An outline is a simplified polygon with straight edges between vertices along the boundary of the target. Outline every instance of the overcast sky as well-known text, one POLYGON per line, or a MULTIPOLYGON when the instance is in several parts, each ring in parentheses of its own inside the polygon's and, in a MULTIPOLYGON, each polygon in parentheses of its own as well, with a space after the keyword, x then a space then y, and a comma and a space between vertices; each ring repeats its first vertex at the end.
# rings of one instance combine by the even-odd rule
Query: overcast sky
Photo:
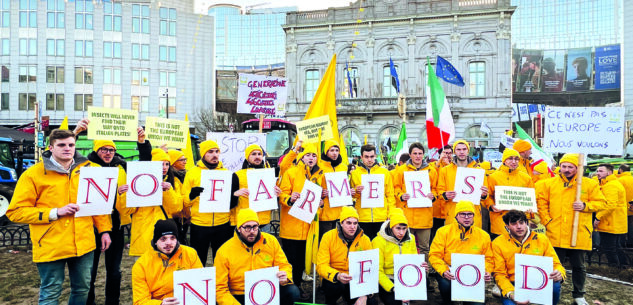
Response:
POLYGON ((314 10, 325 9, 332 7, 348 6, 354 0, 275 0, 226 0, 222 1, 212 0, 195 0, 197 13, 206 13, 209 6, 214 4, 225 3, 235 4, 244 7, 244 6, 262 4, 256 7, 257 8, 292 6, 296 6, 300 10, 314 10))

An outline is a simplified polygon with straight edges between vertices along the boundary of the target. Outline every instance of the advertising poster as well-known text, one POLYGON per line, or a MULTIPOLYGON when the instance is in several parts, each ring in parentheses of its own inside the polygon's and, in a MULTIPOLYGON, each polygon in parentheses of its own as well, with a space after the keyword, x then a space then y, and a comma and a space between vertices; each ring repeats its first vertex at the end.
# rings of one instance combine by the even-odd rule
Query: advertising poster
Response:
POLYGON ((541 68, 541 63, 543 55, 542 50, 523 50, 521 55, 519 67, 518 66, 519 72, 517 84, 517 92, 541 92, 540 84, 541 68))
POLYGON ((620 45, 612 45, 610 46, 596 47, 595 52, 595 67, 596 71, 595 76, 595 84, 594 86, 596 90, 611 89, 620 89, 620 45))
POLYGON ((564 67, 565 59, 565 50, 544 50, 541 72, 541 87, 543 92, 558 92, 562 91, 564 82, 564 75, 565 71, 564 67))
POLYGON ((567 63, 566 91, 572 91, 589 90, 591 81, 592 68, 591 61, 591 48, 583 48, 579 49, 572 49, 568 50, 567 63))

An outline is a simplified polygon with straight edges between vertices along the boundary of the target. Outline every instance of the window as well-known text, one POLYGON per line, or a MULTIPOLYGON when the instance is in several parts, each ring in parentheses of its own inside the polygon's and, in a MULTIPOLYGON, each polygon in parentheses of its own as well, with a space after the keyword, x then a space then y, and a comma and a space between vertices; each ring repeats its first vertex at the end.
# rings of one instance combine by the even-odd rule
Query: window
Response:
POLYGON ((104 45, 103 50, 104 58, 121 58, 121 44, 120 42, 116 42, 104 41, 104 45))
POLYGON ((122 16, 122 8, 121 3, 108 1, 104 1, 104 31, 114 31, 121 32, 122 16))
POLYGON ((147 96, 132 96, 132 101, 131 106, 132 110, 135 110, 141 112, 149 112, 149 97, 147 96))
POLYGON ((1 46, 0 55, 10 55, 10 41, 8 38, 4 38, 0 40, 1 46))
POLYGON ((149 76, 149 70, 133 69, 132 70, 132 85, 137 85, 148 86, 149 84, 149 80, 148 82, 149 76))
POLYGON ((352 127, 347 127, 341 131, 341 136, 344 141, 346 148, 348 157, 360 156, 360 148, 363 144, 363 138, 362 134, 358 128, 352 127))
POLYGON ((383 161, 389 163, 394 160, 387 160, 388 153, 394 150, 396 145, 397 145, 400 132, 399 128, 392 126, 387 126, 380 130, 378 136, 377 149, 381 150, 376 153, 379 154, 383 157, 383 161), (391 147, 388 146, 391 145, 391 147))
POLYGON ((132 7, 132 32, 137 33, 143 33, 148 34, 150 33, 149 24, 149 20, 150 14, 149 5, 133 4, 132 7))
POLYGON ((80 29, 93 30, 93 18, 94 6, 92 0, 75 0, 75 28, 80 29))
POLYGON ((20 93, 19 96, 19 102, 18 109, 21 110, 33 110, 35 109, 36 97, 36 93, 20 93))
POLYGON ((176 72, 174 71, 160 71, 159 76, 160 74, 160 80, 159 85, 162 87, 176 87, 176 72))
POLYGON ((20 47, 19 54, 27 56, 32 55, 37 55, 37 39, 21 39, 19 40, 20 44, 20 47))
POLYGON ((477 61, 479 62, 473 62, 469 63, 469 85, 470 91, 469 89, 470 96, 481 97, 485 96, 485 62, 477 61))
MULTIPOLYGON (((19 26, 24 27, 37 28, 37 10, 38 0, 19 0, 19 26)), ((3 6, 4 8, 4 3, 3 6)))
POLYGON ((360 80, 357 67, 350 67, 348 73, 344 67, 342 76, 343 78, 343 84, 344 92, 342 92, 342 97, 346 98, 350 98, 357 97, 358 91, 358 85, 360 80), (353 96, 350 96, 350 80, 351 82, 352 92, 353 96), (348 78, 348 74, 349 72, 349 81, 348 78))
POLYGON ((75 56, 80 57, 92 57, 93 55, 93 41, 88 41, 79 40, 75 41, 75 56))
POLYGON ((47 0, 47 28, 65 28, 65 0, 47 0))
POLYGON ((116 95, 104 95, 103 98, 103 107, 111 108, 115 108, 120 109, 121 107, 121 100, 120 96, 116 95))
POLYGON ((47 66, 47 83, 64 83, 65 78, 64 67, 62 66, 47 66))
POLYGON ((93 71, 92 67, 75 67, 75 83, 78 84, 93 84, 93 71))
POLYGON ((469 127, 464 131, 464 139, 469 142, 471 147, 488 146, 490 142, 490 134, 481 131, 481 124, 477 124, 469 127))
POLYGON ((149 60, 149 45, 147 44, 132 44, 132 59, 143 60, 149 60))
POLYGON ((46 110, 53 110, 51 111, 60 110, 64 110, 64 94, 48 93, 46 95, 46 110))
POLYGON ((10 0, 0 0, 0 27, 9 27, 10 25, 10 0))
POLYGON ((1 68, 1 82, 9 82, 10 71, 8 67, 3 65, 1 68))
POLYGON ((170 46, 165 46, 161 45, 160 47, 159 45, 159 60, 162 61, 175 62, 176 60, 176 47, 170 46))
POLYGON ((116 84, 120 85, 121 83, 121 72, 120 68, 113 68, 107 67, 103 69, 103 74, 104 84, 116 84))
POLYGON ((311 70, 306 70, 305 74, 306 76, 305 78, 306 82, 305 87, 305 98, 306 102, 311 101, 314 96, 319 85, 320 79, 319 71, 316 69, 309 69, 311 70))
POLYGON ((0 110, 9 110, 9 93, 0 93, 0 110))
POLYGON ((176 106, 176 98, 174 97, 169 97, 169 98, 160 96, 159 101, 159 116, 162 116, 165 112, 166 107, 170 113, 176 113, 176 109, 175 104, 176 106), (168 107, 165 106, 168 101, 168 107))
POLYGON ((91 94, 75 94, 74 105, 74 110, 77 111, 86 111, 88 107, 93 105, 93 95, 91 94))
POLYGON ((159 11, 160 21, 160 35, 176 36, 176 9, 170 8, 161 7, 159 11))
POLYGON ((50 56, 64 56, 65 54, 65 41, 62 39, 58 40, 52 39, 47 39, 47 55, 50 56))
POLYGON ((20 66, 19 67, 19 82, 36 82, 36 73, 37 67, 34 65, 22 65, 20 66))
MULTIPOLYGON (((390 66, 384 66, 383 69, 383 97, 397 97, 398 93, 397 94, 397 90, 392 84, 392 79, 391 75, 390 66)), ((398 66, 394 64, 395 70, 396 68, 396 73, 398 73, 398 66)))

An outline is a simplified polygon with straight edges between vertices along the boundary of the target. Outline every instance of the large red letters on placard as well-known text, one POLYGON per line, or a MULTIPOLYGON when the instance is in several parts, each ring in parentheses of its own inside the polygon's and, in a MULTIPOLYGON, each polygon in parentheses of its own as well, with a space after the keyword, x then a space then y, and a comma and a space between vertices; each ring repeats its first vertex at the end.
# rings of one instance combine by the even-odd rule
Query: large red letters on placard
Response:
POLYGON ((378 181, 370 181, 368 182, 369 186, 369 198, 378 198, 378 188, 373 186, 378 184, 378 181), (374 192, 375 190, 375 194, 374 192))
POLYGON ((252 304, 259 305, 266 305, 270 303, 274 298, 277 292, 274 284, 269 280, 261 280, 252 285, 252 286, 249 292, 248 296, 252 304), (261 283, 265 283, 269 285, 270 287, 270 296, 268 300, 266 302, 262 303, 258 303, 255 299, 254 290, 255 292, 255 287, 261 283))
POLYGON ((306 197, 302 204, 300 206, 301 209, 306 209, 304 208, 307 203, 309 211, 311 214, 313 211, 312 207, 312 203, 315 201, 316 197, 315 193, 309 190, 308 190, 306 194, 306 197))
POLYGON ((372 270, 370 269, 365 269, 365 265, 368 261, 370 266, 373 263, 372 260, 365 260, 359 262, 360 266, 360 277, 359 284, 365 283, 364 282, 364 274, 369 272, 372 270))
POLYGON ((106 187, 107 193, 103 191, 103 189, 95 182, 93 178, 83 178, 88 181, 86 196, 85 202, 82 203, 87 204, 92 202, 89 202, 90 186, 93 185, 99 194, 103 197, 106 202, 109 201, 110 192, 112 180, 116 179, 114 178, 107 178, 108 182, 108 186, 106 187))
POLYGON ((339 196, 343 196, 342 192, 344 191, 346 192, 345 196, 351 196, 349 185, 347 178, 343 180, 343 184, 340 189, 336 188, 335 184, 331 181, 328 181, 330 193, 329 197, 334 197, 334 191, 336 191, 338 195, 339 196))
POLYGON ((187 297, 187 290, 188 290, 199 300, 205 304, 209 304, 209 281, 213 280, 211 279, 206 279, 208 280, 204 280, 206 289, 205 297, 204 297, 198 292, 188 283, 181 283, 177 284, 180 285, 183 289, 183 305, 186 305, 187 297))
POLYGON ((216 188, 216 183, 218 182, 222 182, 222 185, 224 185, 224 181, 222 180, 215 180, 211 179, 212 189, 210 201, 216 201, 215 198, 216 191, 220 191, 220 192, 224 189, 222 188, 216 188))
POLYGON ((475 189, 473 185, 470 181, 469 183, 469 179, 475 180, 475 177, 473 176, 466 176, 464 180, 464 183, 469 187, 469 191, 467 192, 466 193, 463 189, 462 192, 462 194, 472 194, 475 189))
POLYGON ((263 180, 260 180, 257 191, 254 201, 258 201, 258 196, 261 194, 265 194, 269 197, 264 199, 271 199, 272 197, 270 194, 270 193, 266 187, 263 180), (264 191, 260 191, 263 186, 264 191))
POLYGON ((481 272, 475 265, 471 264, 463 264, 465 265, 460 265, 456 270, 455 278, 461 286, 472 287, 476 285, 480 282, 481 278, 481 272), (476 272, 476 277, 473 283, 469 284, 465 284, 461 279, 460 273, 463 267, 467 267, 466 266, 472 267, 476 272))
POLYGON ((155 193, 158 189, 159 184, 157 178, 149 174, 145 173, 144 173, 134 177, 131 182, 130 187, 131 191, 136 195, 140 197, 147 197, 155 193), (152 191, 147 194, 143 194, 145 195, 139 193, 136 187, 136 184, 138 180, 138 179, 143 176, 147 176, 151 178, 154 184, 152 188, 152 191))
POLYGON ((412 193, 411 197, 414 198, 418 198, 416 194, 417 193, 418 193, 422 196, 420 197, 426 197, 426 196, 423 191, 423 185, 421 181, 411 181, 411 185, 412 193), (417 189, 416 187, 417 185, 417 189))
POLYGON ((523 289, 534 290, 541 290, 547 286, 549 279, 549 278, 546 272, 541 268, 536 266, 522 265, 521 266, 523 269, 523 284, 521 288, 523 289), (541 285, 537 288, 531 288, 527 286, 528 280, 527 282, 528 268, 535 268, 541 274, 542 278, 541 285))
POLYGON ((416 287, 421 284, 423 278, 423 274, 421 269, 420 267, 413 264, 409 264, 402 266, 398 271, 398 279, 401 284, 406 287, 416 287), (417 277, 415 283, 410 285, 404 282, 403 275, 402 276, 403 270, 407 267, 413 267, 416 271, 417 273, 417 277))

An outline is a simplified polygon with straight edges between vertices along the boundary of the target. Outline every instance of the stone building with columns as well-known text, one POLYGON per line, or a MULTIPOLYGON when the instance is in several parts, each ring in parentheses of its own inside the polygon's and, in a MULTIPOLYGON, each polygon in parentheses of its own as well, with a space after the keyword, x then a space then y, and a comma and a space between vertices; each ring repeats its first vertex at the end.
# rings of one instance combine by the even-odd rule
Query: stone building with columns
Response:
POLYGON ((336 100, 339 127, 350 153, 357 154, 366 134, 370 143, 381 143, 397 141, 402 119, 398 114, 397 93, 391 82, 388 60, 393 59, 400 81, 400 93, 406 97, 407 134, 409 143, 416 141, 426 142, 426 96, 427 62, 434 66, 437 55, 449 60, 462 75, 466 86, 460 87, 441 81, 454 118, 457 138, 465 138, 477 146, 496 147, 504 130, 511 128, 511 70, 510 19, 514 11, 508 0, 359 0, 346 7, 288 13, 283 27, 286 33, 286 76, 289 80, 287 116, 290 121, 301 120, 307 109, 332 56, 337 53, 336 100), (489 134, 480 130, 482 121, 491 128, 489 134), (346 75, 346 65, 350 76, 352 91, 346 75))

